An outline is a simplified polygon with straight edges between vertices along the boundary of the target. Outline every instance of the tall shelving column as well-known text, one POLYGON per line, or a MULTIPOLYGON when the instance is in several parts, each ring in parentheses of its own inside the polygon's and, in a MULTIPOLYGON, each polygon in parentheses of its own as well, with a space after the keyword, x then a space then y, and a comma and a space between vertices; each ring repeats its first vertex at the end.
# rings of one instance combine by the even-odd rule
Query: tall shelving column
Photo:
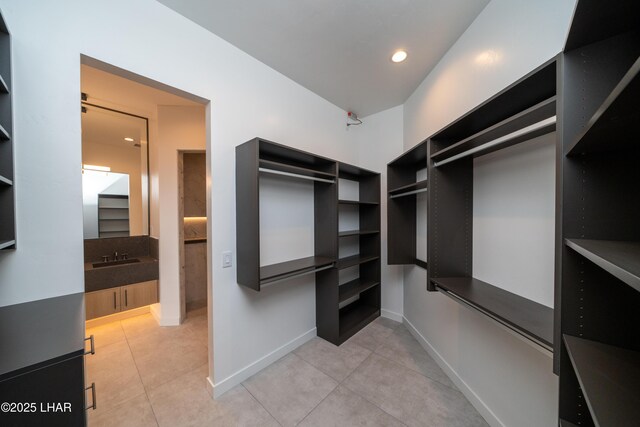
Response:
POLYGON ((388 264, 393 265, 409 265, 414 264, 425 269, 427 268, 427 262, 417 258, 416 236, 417 228, 417 193, 428 192, 427 179, 419 180, 417 173, 427 168, 427 141, 423 141, 388 164, 387 169, 387 186, 388 190, 387 199, 388 231, 387 242, 388 264))
POLYGON ((1 13, 0 14, 0 250, 15 249, 16 245, 15 220, 15 200, 14 177, 13 144, 12 102, 11 55, 11 44, 10 35, 1 13))
POLYGON ((373 320, 380 315, 381 298, 380 293, 381 272, 380 255, 380 174, 345 163, 338 163, 338 177, 342 180, 358 182, 359 191, 358 200, 338 200, 337 218, 347 210, 357 210, 359 228, 339 231, 337 222, 334 232, 340 247, 349 242, 358 244, 358 253, 344 257, 341 253, 335 268, 318 274, 318 278, 326 278, 326 280, 316 280, 316 311, 318 336, 337 345, 341 344, 373 320), (348 269, 357 270, 357 277, 351 277, 347 280, 340 280, 347 273, 348 269))
POLYGON ((633 1, 596 2, 580 0, 577 5, 561 64, 560 102, 563 106, 560 124, 561 145, 557 153, 557 163, 561 178, 556 233, 556 250, 559 256, 556 273, 556 333, 555 371, 560 375, 559 411, 560 423, 588 426, 636 426, 640 417, 640 324, 637 313, 640 305, 640 170, 638 163, 640 152, 640 5, 633 1))

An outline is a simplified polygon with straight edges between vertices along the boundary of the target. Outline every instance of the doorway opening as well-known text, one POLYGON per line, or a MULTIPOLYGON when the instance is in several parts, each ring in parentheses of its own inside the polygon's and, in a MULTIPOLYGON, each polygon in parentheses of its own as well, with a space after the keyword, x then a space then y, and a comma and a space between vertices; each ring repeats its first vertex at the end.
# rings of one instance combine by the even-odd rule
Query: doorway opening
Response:
POLYGON ((186 374, 201 375, 203 383, 213 373, 211 293, 209 266, 210 243, 207 239, 208 196, 207 189, 207 100, 151 80, 83 55, 81 68, 83 169, 87 179, 83 179, 83 190, 98 186, 102 189, 91 198, 92 204, 83 203, 84 229, 91 232, 84 235, 86 323, 86 336, 93 335, 95 353, 86 359, 86 381, 96 383, 98 405, 87 414, 90 422, 99 424, 125 405, 148 408, 142 411, 150 417, 155 417, 150 391, 186 374), (196 256, 187 256, 187 276, 183 274, 186 229, 202 241, 190 244, 188 251, 200 245, 195 266, 189 264, 196 256), (193 220, 198 226, 184 228, 193 220))

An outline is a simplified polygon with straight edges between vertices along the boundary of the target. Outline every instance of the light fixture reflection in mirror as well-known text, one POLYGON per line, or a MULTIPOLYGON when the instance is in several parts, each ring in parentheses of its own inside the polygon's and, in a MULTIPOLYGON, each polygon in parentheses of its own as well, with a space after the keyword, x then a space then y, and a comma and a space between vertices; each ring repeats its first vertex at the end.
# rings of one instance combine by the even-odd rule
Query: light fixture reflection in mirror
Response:
POLYGON ((83 196, 84 232, 84 239, 149 235, 148 127, 148 122, 146 118, 103 107, 87 102, 83 102, 82 125, 83 196))

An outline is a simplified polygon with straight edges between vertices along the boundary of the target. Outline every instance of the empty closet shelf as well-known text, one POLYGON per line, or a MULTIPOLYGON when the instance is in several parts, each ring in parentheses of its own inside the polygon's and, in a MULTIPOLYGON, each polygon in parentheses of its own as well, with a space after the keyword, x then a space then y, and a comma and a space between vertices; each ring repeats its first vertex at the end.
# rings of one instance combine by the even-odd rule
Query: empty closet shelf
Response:
POLYGON ((378 307, 367 305, 363 300, 358 300, 338 310, 339 312, 339 341, 344 342, 363 327, 374 319, 379 316, 380 310, 378 307))
POLYGON ((260 160, 259 163, 260 172, 273 173, 289 176, 294 178, 296 177, 304 179, 310 179, 324 181, 335 182, 336 175, 308 168, 286 164, 269 160, 260 160))
POLYGON ((260 283, 265 284, 305 274, 311 273, 319 269, 332 266, 335 260, 327 257, 313 256, 260 267, 260 283))
POLYGON ((380 204, 377 202, 362 201, 352 200, 339 200, 338 202, 339 204, 348 205, 369 206, 376 206, 380 204))
POLYGON ((426 191, 427 187, 427 180, 423 180, 414 183, 393 189, 389 191, 389 196, 392 198, 402 197, 426 191))
POLYGON ((375 255, 368 256, 366 255, 355 255, 339 259, 337 265, 338 269, 343 269, 347 268, 361 264, 379 259, 379 256, 375 255))
POLYGON ((8 248, 14 245, 15 245, 16 241, 14 240, 0 240, 0 249, 3 249, 8 248))
POLYGON ((565 244, 570 248, 635 289, 640 291, 640 242, 598 240, 578 239, 565 239, 565 244))
POLYGON ((9 89, 8 86, 2 76, 1 74, 0 77, 0 93, 4 93, 7 94, 9 93, 9 89))
POLYGON ((10 135, 2 125, 0 125, 0 140, 11 140, 10 135))
POLYGON ((9 179, 4 177, 5 176, 0 175, 0 185, 10 186, 14 185, 13 184, 12 180, 9 179))
POLYGON ((367 290, 379 285, 380 281, 356 279, 339 286, 339 302, 341 303, 367 290))
POLYGON ((345 231, 339 232, 339 237, 355 236, 360 235, 364 235, 377 234, 380 232, 377 230, 348 230, 350 231, 345 231))
POLYGON ((454 277, 452 278, 437 278, 431 279, 437 288, 448 296, 475 309, 548 350, 552 352, 553 342, 553 309, 471 277, 454 277))
POLYGON ((636 426, 640 417, 640 352, 620 348, 564 334, 563 339, 579 383, 596 426, 614 426, 619 427, 636 426))
POLYGON ((640 129, 637 125, 640 115, 636 106, 640 87, 640 58, 638 58, 625 74, 615 87, 589 120, 583 132, 577 136, 567 151, 568 155, 578 154, 584 152, 595 152, 637 146, 637 141, 640 136, 640 129))

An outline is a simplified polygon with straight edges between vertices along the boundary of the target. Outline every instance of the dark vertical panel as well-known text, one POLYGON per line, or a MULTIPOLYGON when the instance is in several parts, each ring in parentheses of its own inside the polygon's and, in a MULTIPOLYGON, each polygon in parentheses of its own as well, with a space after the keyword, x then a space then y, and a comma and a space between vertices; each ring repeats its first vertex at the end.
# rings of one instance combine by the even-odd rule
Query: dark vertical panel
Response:
POLYGON ((339 311, 338 306, 339 302, 338 273, 338 268, 332 268, 316 273, 316 316, 317 336, 338 345, 339 333, 339 311))
POLYGON ((416 195, 403 196, 405 197, 393 198, 387 196, 387 228, 388 264, 413 264, 416 257, 416 195))
MULTIPOLYGON (((473 175, 473 159, 468 157, 438 168, 433 167, 429 168, 429 203, 428 222, 429 226, 428 257, 429 277, 442 277, 471 276, 472 272, 473 175)), ((431 291, 435 290, 435 286, 429 282, 427 287, 431 291)))
POLYGON ((560 54, 557 58, 557 82, 556 111, 557 120, 556 125, 556 182, 555 205, 555 239, 554 246, 555 250, 554 271, 554 339, 553 370, 555 374, 559 375, 560 369, 560 357, 562 344, 561 321, 562 294, 561 290, 562 276, 563 225, 563 177, 564 171, 563 167, 564 159, 563 153, 564 117, 564 110, 566 91, 564 83, 565 78, 564 55, 560 54))
POLYGON ((258 291, 260 290, 260 283, 259 270, 260 262, 259 197, 258 157, 259 143, 256 139, 236 147, 236 222, 237 278, 238 283, 258 291))

